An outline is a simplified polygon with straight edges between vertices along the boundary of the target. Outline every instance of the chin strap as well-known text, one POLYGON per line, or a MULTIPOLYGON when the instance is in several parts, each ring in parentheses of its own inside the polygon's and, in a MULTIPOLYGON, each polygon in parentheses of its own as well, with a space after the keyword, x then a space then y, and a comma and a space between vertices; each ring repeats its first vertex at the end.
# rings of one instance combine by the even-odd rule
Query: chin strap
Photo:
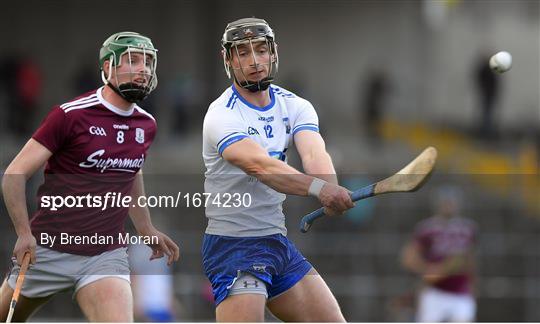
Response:
POLYGON ((145 99, 149 94, 148 87, 141 86, 135 83, 125 83, 121 84, 118 88, 114 86, 108 82, 107 85, 116 93, 127 101, 131 103, 137 103, 145 99))
POLYGON ((255 83, 251 83, 247 81, 239 82, 235 77, 237 84, 238 84, 243 88, 248 90, 251 92, 255 92, 264 91, 268 89, 273 80, 273 78, 271 78, 267 77, 255 83))

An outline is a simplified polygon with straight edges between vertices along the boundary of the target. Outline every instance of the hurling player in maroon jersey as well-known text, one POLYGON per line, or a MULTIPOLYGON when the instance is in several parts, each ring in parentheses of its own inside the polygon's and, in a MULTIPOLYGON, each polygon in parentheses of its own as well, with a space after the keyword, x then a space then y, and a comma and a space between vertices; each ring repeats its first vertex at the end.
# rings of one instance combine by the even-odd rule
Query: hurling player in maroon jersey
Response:
POLYGON ((403 265, 409 270, 421 276, 425 285, 419 295, 416 319, 419 322, 470 322, 475 320, 476 305, 473 294, 473 282, 475 273, 474 250, 476 238, 476 225, 472 220, 459 216, 459 209, 461 198, 461 191, 453 187, 445 187, 440 189, 436 198, 437 214, 420 222, 416 227, 412 240, 405 246, 402 256, 403 265))
POLYGON ((127 255, 127 235, 124 230, 124 222, 129 215, 138 233, 137 237, 153 249, 152 259, 167 256, 169 265, 179 259, 179 248, 169 237, 156 229, 152 224, 148 208, 136 203, 138 197, 145 195, 142 173, 142 167, 156 132, 156 122, 152 116, 137 105, 157 86, 156 68, 157 52, 149 38, 135 32, 120 32, 111 36, 104 42, 99 55, 104 86, 53 108, 37 130, 5 171, 2 184, 5 202, 18 237, 13 253, 16 264, 2 285, 0 292, 0 320, 5 321, 18 270, 25 252, 31 252, 31 262, 14 315, 13 321, 24 321, 57 292, 70 290, 88 320, 102 322, 133 322, 133 306, 127 255), (45 164, 44 181, 38 191, 38 209, 29 220, 25 194, 25 182, 45 164), (122 197, 132 197, 132 203, 121 205, 117 202, 122 197))

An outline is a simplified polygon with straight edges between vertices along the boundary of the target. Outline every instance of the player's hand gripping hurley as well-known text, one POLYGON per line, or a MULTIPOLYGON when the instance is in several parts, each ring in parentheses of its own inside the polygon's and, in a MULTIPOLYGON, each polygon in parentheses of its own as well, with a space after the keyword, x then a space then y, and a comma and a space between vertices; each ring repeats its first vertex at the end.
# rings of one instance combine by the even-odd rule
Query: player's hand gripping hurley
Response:
POLYGON ((28 252, 24 254, 23 259, 17 279, 15 289, 10 303, 10 307, 8 315, 5 323, 11 323, 11 322, 16 306, 22 287, 24 281, 25 275, 29 266, 30 260, 30 253, 28 252))
MULTIPOLYGON (((351 195, 351 200, 356 201, 385 193, 400 192, 413 192, 420 188, 429 177, 434 167, 437 157, 437 150, 433 147, 428 147, 410 163, 397 173, 383 180, 354 191, 351 195)), ((300 226, 300 231, 305 234, 310 228, 315 220, 325 215, 323 207, 306 215, 301 219, 300 226)))

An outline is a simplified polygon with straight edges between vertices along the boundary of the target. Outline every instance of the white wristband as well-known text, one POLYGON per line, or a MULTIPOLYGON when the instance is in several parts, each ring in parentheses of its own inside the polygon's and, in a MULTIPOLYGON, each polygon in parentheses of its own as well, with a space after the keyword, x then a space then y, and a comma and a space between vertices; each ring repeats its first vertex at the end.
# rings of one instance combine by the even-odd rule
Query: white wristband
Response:
POLYGON ((308 190, 308 194, 315 197, 319 198, 320 193, 323 187, 326 183, 327 182, 318 178, 314 178, 308 190))

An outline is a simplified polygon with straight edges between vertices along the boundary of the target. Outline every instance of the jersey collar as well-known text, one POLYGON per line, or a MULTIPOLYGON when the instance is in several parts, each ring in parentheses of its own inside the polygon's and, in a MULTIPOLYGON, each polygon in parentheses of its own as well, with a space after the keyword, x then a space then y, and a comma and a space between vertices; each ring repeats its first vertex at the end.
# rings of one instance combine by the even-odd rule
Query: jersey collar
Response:
POLYGON ((252 109, 259 111, 267 111, 273 107, 275 103, 275 99, 274 92, 272 88, 273 87, 269 87, 269 90, 271 101, 267 106, 261 107, 256 106, 247 101, 245 98, 243 98, 237 90, 234 84, 231 87, 231 88, 233 92, 245 105, 252 109))
POLYGON ((135 109, 135 104, 131 105, 129 110, 123 110, 115 106, 109 102, 104 99, 102 95, 103 86, 97 90, 97 97, 101 104, 111 111, 119 115, 124 116, 131 116, 133 113, 135 109))

